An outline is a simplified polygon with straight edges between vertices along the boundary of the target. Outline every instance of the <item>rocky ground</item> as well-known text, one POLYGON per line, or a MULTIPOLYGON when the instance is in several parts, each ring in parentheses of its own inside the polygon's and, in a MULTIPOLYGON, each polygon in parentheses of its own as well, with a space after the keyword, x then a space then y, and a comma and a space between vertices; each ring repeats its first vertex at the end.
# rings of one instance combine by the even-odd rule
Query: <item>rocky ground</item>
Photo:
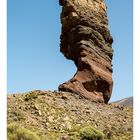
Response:
MULTIPOLYGON (((56 92, 35 90, 27 93, 22 94, 18 94, 8 95, 8 109, 7 107, 8 114, 8 125, 13 124, 13 123, 28 129, 35 133, 39 136, 40 140, 82 140, 80 133, 82 128, 88 127, 92 127, 104 134, 104 140, 132 140, 133 134, 133 107, 124 107, 113 104, 105 104, 92 102, 83 98, 78 95, 66 92, 56 92)), ((87 139, 88 140, 92 140, 91 138, 87 139)), ((101 139, 96 139, 99 140, 101 139)))

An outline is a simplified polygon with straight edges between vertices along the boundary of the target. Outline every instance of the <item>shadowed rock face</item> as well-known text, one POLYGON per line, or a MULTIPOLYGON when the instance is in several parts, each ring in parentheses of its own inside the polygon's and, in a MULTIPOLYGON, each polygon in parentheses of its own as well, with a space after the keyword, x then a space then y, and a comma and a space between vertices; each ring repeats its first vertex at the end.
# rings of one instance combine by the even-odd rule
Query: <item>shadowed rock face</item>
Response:
POLYGON ((112 61, 113 51, 111 46, 113 41, 110 33, 108 29, 108 22, 106 10, 106 6, 104 0, 60 0, 59 2, 62 7, 61 20, 62 25, 62 29, 60 49, 66 58, 74 61, 77 67, 77 71, 73 78, 67 82, 59 86, 59 90, 73 92, 82 96, 90 100, 97 102, 102 102, 107 103, 111 97, 113 81, 112 83, 112 61))

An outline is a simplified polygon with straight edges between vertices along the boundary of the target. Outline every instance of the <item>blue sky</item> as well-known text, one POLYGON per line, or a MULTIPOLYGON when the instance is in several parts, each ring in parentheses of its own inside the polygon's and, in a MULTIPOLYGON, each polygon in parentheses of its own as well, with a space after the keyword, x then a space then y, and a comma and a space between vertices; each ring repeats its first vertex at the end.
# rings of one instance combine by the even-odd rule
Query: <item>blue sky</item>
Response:
MULTIPOLYGON (((61 27, 60 20, 60 16, 61 8, 59 5, 58 0, 8 0, 8 93, 15 93, 24 92, 37 89, 46 90, 57 90, 58 85, 68 80, 73 76, 76 71, 76 68, 72 60, 67 60, 59 50, 61 27)), ((113 47, 114 51, 113 64, 113 77, 114 83, 113 92, 112 96, 111 101, 118 100, 127 97, 132 96, 133 92, 132 87, 133 81, 132 72, 132 68, 133 64, 132 61, 133 55, 132 36, 132 6, 132 0, 106 0, 107 5, 108 9, 109 25, 110 30, 114 39, 113 47)))

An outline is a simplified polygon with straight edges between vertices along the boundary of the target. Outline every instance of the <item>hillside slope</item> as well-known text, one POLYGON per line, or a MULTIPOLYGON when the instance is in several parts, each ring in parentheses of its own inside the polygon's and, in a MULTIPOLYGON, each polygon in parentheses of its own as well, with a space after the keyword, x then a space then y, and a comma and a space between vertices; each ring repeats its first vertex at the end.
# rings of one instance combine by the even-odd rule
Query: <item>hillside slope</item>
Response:
POLYGON ((113 103, 115 103, 122 106, 129 106, 133 107, 133 97, 129 97, 115 102, 113 103))
MULTIPOLYGON (((107 105, 105 104, 92 102, 83 98, 78 95, 66 92, 58 92, 44 91, 37 90, 22 94, 18 94, 8 95, 8 125, 12 124, 16 124, 19 126, 26 128, 31 131, 35 133, 40 137, 40 140, 82 140, 81 133, 81 129, 89 127, 93 127, 102 133, 104 133, 104 140, 132 140, 133 130, 133 121, 132 123, 133 117, 133 111, 131 107, 123 107, 111 104, 107 105)), ((89 135, 89 132, 85 133, 89 135)), ((84 129, 87 131, 89 129, 84 129)), ((87 139, 88 140, 88 136, 87 139)))

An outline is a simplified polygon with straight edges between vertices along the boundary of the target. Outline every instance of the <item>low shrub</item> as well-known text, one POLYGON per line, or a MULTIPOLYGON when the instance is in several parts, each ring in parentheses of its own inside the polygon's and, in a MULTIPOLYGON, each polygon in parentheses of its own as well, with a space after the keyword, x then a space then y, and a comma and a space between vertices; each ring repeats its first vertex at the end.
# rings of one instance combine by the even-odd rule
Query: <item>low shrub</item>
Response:
POLYGON ((32 131, 22 127, 14 123, 13 124, 9 124, 7 130, 7 140, 40 140, 40 138, 33 132, 32 131))
POLYGON ((82 140, 103 140, 104 136, 105 135, 101 132, 90 126, 85 126, 87 127, 83 127, 80 131, 79 134, 80 132, 80 136, 82 140))
POLYGON ((30 92, 26 94, 24 100, 27 101, 34 99, 36 99, 38 96, 38 92, 32 91, 34 92, 30 92))

